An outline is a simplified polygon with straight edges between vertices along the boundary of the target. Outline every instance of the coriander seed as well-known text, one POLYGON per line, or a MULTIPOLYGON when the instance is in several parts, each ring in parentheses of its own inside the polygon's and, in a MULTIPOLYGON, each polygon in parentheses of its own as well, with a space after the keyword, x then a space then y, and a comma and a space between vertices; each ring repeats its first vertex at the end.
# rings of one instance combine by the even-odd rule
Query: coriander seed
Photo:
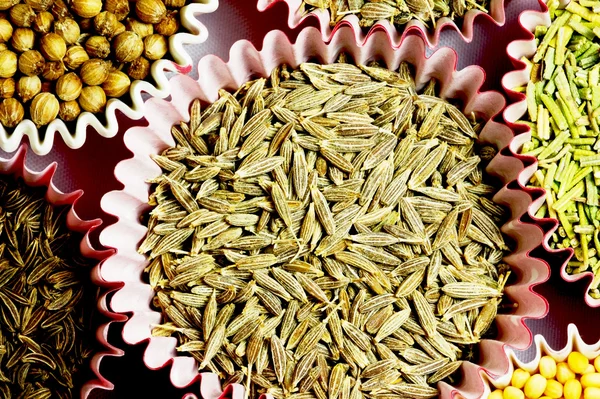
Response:
POLYGON ((18 61, 18 68, 21 73, 27 76, 35 76, 41 74, 44 70, 46 62, 44 58, 40 52, 36 50, 29 50, 20 55, 18 61))
POLYGON ((164 36, 157 34, 147 36, 143 41, 144 45, 144 50, 143 54, 147 59, 152 60, 156 60, 160 59, 165 55, 168 50, 168 46, 166 38, 164 36))
POLYGON ((102 87, 107 97, 111 97, 118 98, 127 93, 130 87, 131 82, 129 77, 124 72, 118 71, 110 72, 108 77, 102 85, 102 87))
POLYGON ((59 118, 66 122, 70 122, 74 120, 78 117, 81 112, 81 109, 77 101, 70 101, 66 102, 61 102, 59 108, 59 118))
POLYGON ((0 78, 5 78, 12 77, 16 73, 17 69, 17 55, 13 51, 7 50, 3 50, 5 51, 0 51, 0 78))
POLYGON ((86 32, 92 31, 93 29, 93 18, 84 18, 79 20, 78 21, 78 22, 80 26, 80 30, 86 32))
POLYGON ((5 98, 12 98, 15 92, 15 82, 13 78, 4 78, 0 79, 0 97, 5 98))
POLYGON ((150 71, 150 64, 148 60, 143 57, 139 57, 139 58, 133 61, 129 66, 127 73, 132 79, 137 80, 144 80, 150 71))
POLYGON ((106 61, 99 59, 92 59, 83 63, 80 70, 79 75, 82 81, 86 84, 91 86, 100 85, 108 78, 110 66, 106 61))
POLYGON ((37 76, 25 76, 20 78, 17 84, 17 94, 23 102, 27 102, 37 95, 41 91, 42 85, 40 78, 37 76))
POLYGON ((17 99, 13 98, 8 98, 3 100, 0 104, 0 122, 4 127, 13 128, 17 126, 24 118, 24 109, 21 103, 17 99))
POLYGON ((86 18, 93 18, 101 12, 102 8, 102 0, 73 0, 71 3, 71 8, 75 13, 81 17, 86 18))
POLYGON ((66 53, 63 59, 64 62, 67 67, 72 70, 79 68, 82 64, 90 59, 88 54, 82 46, 78 45, 73 45, 67 49, 66 53))
POLYGON ((30 5, 20 3, 16 5, 10 9, 9 14, 10 19, 13 25, 20 27, 30 27, 33 22, 35 17, 35 13, 30 5))
POLYGON ((25 3, 32 7, 33 10, 37 12, 42 12, 46 11, 52 6, 53 2, 53 0, 25 0, 25 3))
POLYGON ((49 11, 38 12, 33 22, 32 27, 36 32, 43 34, 49 33, 52 29, 54 22, 54 17, 49 11))
POLYGON ((79 39, 81 35, 80 28, 77 22, 70 18, 65 18, 65 19, 55 22, 54 27, 54 32, 64 39, 65 44, 72 44, 76 43, 79 39))
POLYGON ((94 113, 98 113, 103 111, 105 107, 106 103, 106 96, 104 90, 99 86, 88 86, 83 88, 80 95, 78 100, 79 104, 83 110, 89 112, 94 113))
POLYGON ((30 50, 34 47, 35 39, 35 34, 32 29, 26 28, 18 28, 14 30, 14 32, 11 41, 11 45, 15 51, 21 53, 30 50))
POLYGON ((186 0, 165 0, 165 5, 169 8, 177 8, 177 9, 181 8, 185 6, 186 0))
POLYGON ((53 94, 44 92, 36 95, 32 101, 30 107, 30 113, 31 119, 38 128, 48 124, 55 119, 59 111, 59 102, 53 94))
POLYGON ((136 33, 127 31, 120 34, 114 38, 112 44, 116 60, 121 63, 131 62, 141 56, 144 49, 144 46, 142 40, 136 33))
POLYGON ((130 11, 129 2, 128 0, 105 0, 104 5, 104 9, 114 14, 119 22, 126 18, 130 11))
POLYGON ((167 11, 164 3, 160 0, 138 0, 135 4, 136 10, 136 14, 142 22, 153 24, 160 22, 165 16, 167 11))
POLYGON ((118 26, 119 22, 116 16, 112 13, 107 11, 103 11, 94 18, 94 27, 97 33, 104 36, 111 38, 113 37, 118 26))
POLYGON ((62 61, 66 53, 66 44, 64 39, 59 35, 55 33, 48 33, 43 36, 40 40, 40 51, 48 61, 62 61))
POLYGON ((65 101, 69 101, 76 100, 79 96, 81 92, 82 88, 82 84, 81 80, 76 73, 72 72, 60 77, 56 84, 56 94, 61 100, 65 101))
POLYGON ((85 43, 85 49, 91 57, 104 59, 109 55, 111 50, 110 46, 110 42, 103 36, 91 36, 85 43))
POLYGON ((178 17, 178 13, 175 11, 173 12, 169 12, 159 23, 154 25, 154 31, 159 34, 164 36, 167 38, 177 33, 179 29, 180 25, 178 17))
POLYGON ((19 0, 0 0, 0 10, 3 11, 8 10, 12 7, 19 3, 19 0))
POLYGON ((41 75, 45 80, 50 81, 54 81, 58 79, 65 74, 65 68, 63 63, 59 61, 54 62, 46 62, 44 68, 41 75))
POLYGON ((11 38, 13 33, 13 29, 12 25, 9 20, 5 19, 0 19, 0 42, 4 43, 9 41, 11 38))
POLYGON ((0 51, 8 50, 10 48, 5 44, 7 43, 0 43, 0 51))
POLYGON ((154 28, 152 24, 148 24, 137 20, 133 18, 128 18, 126 26, 128 30, 135 33, 142 39, 149 35, 154 34, 154 28))

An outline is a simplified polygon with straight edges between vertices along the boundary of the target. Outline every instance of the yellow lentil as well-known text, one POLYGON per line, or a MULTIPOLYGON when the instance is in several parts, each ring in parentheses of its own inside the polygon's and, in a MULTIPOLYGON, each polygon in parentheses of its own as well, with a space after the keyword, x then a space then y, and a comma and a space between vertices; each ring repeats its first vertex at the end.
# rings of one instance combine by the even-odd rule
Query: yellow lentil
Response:
POLYGON ((579 399, 581 398, 582 390, 582 386, 581 384, 578 380, 574 379, 569 379, 564 385, 563 393, 565 399, 579 399))
POLYGON ((504 389, 503 395, 503 399, 524 399, 525 397, 524 392, 519 389, 515 387, 511 386, 509 386, 504 389))
POLYGON ((496 389, 489 395, 488 399, 503 399, 503 391, 500 389, 496 389))
POLYGON ((589 363, 589 359, 582 354, 578 352, 571 352, 568 356, 567 362, 569 367, 574 373, 581 374, 585 371, 589 363))
POLYGON ((555 378, 557 370, 557 365, 555 360, 550 356, 544 356, 540 359, 539 368, 540 374, 547 379, 551 379, 555 378))
POLYGON ((596 370, 592 364, 588 364, 588 365, 582 374, 583 375, 589 374, 591 373, 595 373, 596 370))
POLYGON ((600 399, 600 388, 593 387, 589 387, 584 389, 584 399, 600 399))
POLYGON ((563 385, 559 382, 555 380, 551 379, 549 379, 546 384, 546 388, 544 392, 544 395, 550 398, 555 399, 560 399, 563 395, 563 385))
POLYGON ((576 378, 575 377, 575 373, 569 368, 568 364, 564 362, 561 362, 557 364, 557 370, 556 379, 561 383, 564 385, 568 380, 576 378))
POLYGON ((525 370, 521 369, 516 369, 513 373, 511 380, 511 385, 517 388, 522 389, 525 385, 530 376, 530 373, 525 370))
POLYGON ((589 373, 582 376, 580 382, 581 380, 581 384, 584 388, 591 387, 595 387, 600 388, 600 373, 589 373))
POLYGON ((539 399, 543 395, 546 388, 547 382, 543 376, 539 374, 535 374, 530 377, 525 384, 524 389, 525 396, 530 399, 539 399))
POLYGON ((600 372, 600 356, 598 356, 594 361, 594 365, 597 372, 600 372))

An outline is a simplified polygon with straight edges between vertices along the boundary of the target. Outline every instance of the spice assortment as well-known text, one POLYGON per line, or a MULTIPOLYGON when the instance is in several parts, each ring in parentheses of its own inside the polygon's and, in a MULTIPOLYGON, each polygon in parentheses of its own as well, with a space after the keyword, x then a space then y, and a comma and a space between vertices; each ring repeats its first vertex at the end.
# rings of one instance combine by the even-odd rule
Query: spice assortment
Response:
POLYGON ((252 399, 265 391, 276 397, 438 397, 436 382, 450 378, 493 324, 509 272, 502 258, 508 248, 498 227, 504 219, 504 210, 489 199, 496 191, 483 172, 483 165, 495 155, 494 148, 477 142, 480 124, 474 115, 466 117, 455 106, 437 96, 435 80, 417 92, 410 67, 404 63, 394 72, 375 64, 356 66, 342 56, 339 63, 324 65, 305 63, 295 70, 284 66, 277 67, 268 79, 251 80, 232 94, 221 89, 219 99, 203 109, 198 99, 192 104, 190 121, 171 128, 176 145, 153 157, 164 173, 152 181, 151 210, 145 221, 149 231, 138 251, 148 255, 147 278, 156 292, 154 303, 165 319, 151 331, 156 336, 175 336, 178 340, 177 351, 195 357, 201 370, 214 371, 226 384, 236 382, 246 385, 252 399))
POLYGON ((90 261, 79 254, 79 245, 82 237, 68 230, 66 226, 68 207, 54 207, 44 199, 45 189, 29 187, 11 177, 3 176, 0 180, 0 395, 4 398, 70 398, 75 395, 83 366, 94 351, 94 331, 90 329, 90 312, 84 310, 84 304, 94 303, 95 290, 90 287, 90 261))
POLYGON ((539 26, 535 32, 539 45, 533 58, 523 60, 531 66, 531 82, 519 89, 527 94, 527 110, 526 119, 518 122, 527 124, 531 128, 532 140, 523 146, 521 153, 536 156, 539 162, 539 169, 532 178, 531 185, 546 188, 546 202, 539 210, 535 216, 557 218, 561 226, 549 241, 552 248, 574 248, 575 257, 568 263, 566 271, 570 274, 577 274, 592 270, 595 276, 589 293, 593 298, 600 299, 600 265, 599 261, 600 241, 600 214, 598 210, 598 186, 600 182, 600 144, 599 136, 600 94, 600 58, 598 54, 600 27, 597 3, 573 0, 563 9, 558 9, 559 1, 550 1, 548 5, 552 22, 549 27, 539 26))
POLYGON ((74 121, 83 111, 95 114, 103 112, 109 98, 122 98, 129 90, 131 81, 146 78, 149 73, 151 63, 166 56, 169 49, 168 39, 180 30, 179 11, 186 4, 185 0, 142 0, 131 3, 127 0, 75 0, 68 2, 61 0, 9 0, 0 4, 0 94, 3 99, 0 105, 0 122, 6 128, 14 128, 24 119, 30 119, 39 128, 58 118, 66 122, 74 121))
POLYGON ((357 15, 361 27, 369 27, 381 20, 388 20, 397 26, 404 26, 410 21, 416 19, 431 27, 435 27, 438 20, 444 17, 457 21, 461 20, 469 10, 476 10, 488 13, 489 0, 400 0, 396 1, 388 0, 381 1, 375 0, 302 0, 302 5, 299 11, 302 14, 321 9, 329 10, 330 16, 330 25, 334 26, 348 15, 357 15))

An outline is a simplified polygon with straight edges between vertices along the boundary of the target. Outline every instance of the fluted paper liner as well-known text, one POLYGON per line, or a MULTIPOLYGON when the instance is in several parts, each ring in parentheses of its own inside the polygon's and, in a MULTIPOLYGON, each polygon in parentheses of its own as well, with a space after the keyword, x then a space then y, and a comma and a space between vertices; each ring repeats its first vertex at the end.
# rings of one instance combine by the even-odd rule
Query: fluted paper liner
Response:
POLYGON ((144 97, 146 93, 153 97, 166 98, 170 92, 168 74, 175 72, 188 73, 192 68, 192 60, 183 45, 202 43, 208 39, 208 32, 205 27, 196 17, 202 14, 212 13, 217 9, 219 0, 194 0, 189 4, 182 8, 180 14, 180 23, 188 32, 179 32, 169 38, 169 50, 173 60, 162 59, 152 63, 150 73, 151 81, 139 80, 132 82, 129 92, 131 106, 118 99, 112 99, 108 100, 104 113, 105 125, 100 121, 97 116, 89 112, 82 112, 74 124, 74 131, 71 131, 65 122, 58 118, 54 120, 40 131, 31 120, 25 119, 9 133, 4 127, 0 125, 0 148, 7 152, 14 152, 23 140, 24 136, 28 137, 31 148, 37 155, 44 155, 50 152, 54 145, 55 135, 60 135, 67 146, 71 148, 81 148, 85 142, 88 128, 104 137, 114 137, 118 132, 117 110, 133 121, 144 117, 144 97))
MULTIPOLYGON (((70 193, 63 193, 53 184, 53 178, 58 166, 56 162, 52 163, 39 173, 30 169, 25 164, 28 149, 27 145, 21 145, 11 158, 0 158, 0 175, 12 175, 16 178, 21 177, 27 186, 36 187, 47 187, 45 198, 51 204, 55 206, 70 206, 66 220, 68 229, 83 235, 79 249, 82 255, 88 258, 100 261, 108 257, 113 251, 100 251, 95 249, 90 242, 89 234, 101 225, 101 219, 87 220, 81 219, 74 210, 74 206, 83 194, 83 190, 77 190, 70 193)), ((90 359, 90 367, 96 376, 95 380, 86 382, 81 389, 81 397, 85 399, 94 388, 106 389, 112 386, 105 378, 100 375, 99 366, 103 357, 115 354, 117 350, 111 347, 106 340, 106 326, 100 326, 97 331, 96 336, 103 349, 90 359)), ((107 307, 100 300, 99 313, 105 316, 117 317, 115 315, 111 316, 107 307)), ((92 281, 97 284, 103 284, 92 273, 92 281)))
MULTIPOLYGON (((392 39, 394 43, 400 43, 402 37, 409 32, 415 30, 423 34, 430 47, 436 47, 442 30, 450 28, 458 32, 464 41, 469 42, 473 39, 473 27, 478 19, 487 19, 500 26, 504 25, 505 17, 504 0, 490 0, 488 13, 475 9, 467 11, 459 27, 456 22, 448 17, 444 17, 437 20, 434 28, 427 28, 423 22, 414 19, 402 27, 397 28, 388 20, 382 20, 375 23, 370 29, 384 29, 392 39)), ((311 17, 316 18, 320 30, 323 36, 323 40, 329 40, 335 28, 330 25, 330 13, 328 9, 317 9, 304 14, 300 13, 303 0, 257 0, 257 7, 260 12, 265 11, 278 3, 284 3, 288 9, 288 24, 290 28, 295 28, 302 24, 305 20, 311 17)), ((343 17, 343 21, 352 25, 357 35, 357 41, 361 42, 366 38, 359 24, 359 19, 354 13, 343 17)))
POLYGON ((520 361, 517 355, 510 349, 507 350, 507 356, 511 361, 509 369, 505 374, 493 379, 489 379, 489 386, 485 394, 489 394, 492 389, 497 388, 503 389, 510 385, 512 375, 516 367, 527 371, 533 375, 538 369, 540 360, 542 356, 549 355, 558 362, 566 362, 568 356, 571 352, 576 351, 581 353, 591 361, 600 355, 600 341, 593 344, 586 344, 581 337, 575 324, 569 324, 567 330, 567 343, 562 349, 556 350, 550 346, 542 335, 535 335, 534 339, 535 351, 535 358, 528 362, 524 362, 520 361))
MULTIPOLYGON (((408 36, 396 47, 387 31, 372 31, 363 42, 356 42, 356 32, 351 25, 343 23, 334 33, 329 44, 324 43, 320 32, 312 27, 301 31, 294 44, 282 32, 274 31, 265 36, 262 50, 258 51, 247 40, 234 43, 227 63, 214 56, 207 56, 199 62, 199 82, 182 75, 171 78, 171 100, 151 99, 146 103, 146 117, 150 126, 130 128, 124 136, 125 145, 135 154, 115 167, 115 176, 124 186, 123 190, 110 192, 103 197, 101 204, 104 211, 117 217, 118 222, 106 228, 99 237, 103 245, 116 249, 116 254, 103 262, 100 273, 105 281, 123 284, 114 295, 109 306, 117 313, 132 315, 123 327, 123 340, 130 344, 143 344, 147 346, 144 357, 145 363, 151 370, 171 366, 171 381, 177 387, 186 387, 198 382, 200 395, 205 399, 230 397, 243 398, 244 388, 239 385, 229 386, 223 394, 216 374, 198 373, 195 359, 176 354, 176 337, 151 337, 151 327, 161 322, 161 315, 150 307, 153 289, 142 280, 143 270, 148 263, 147 258, 136 251, 146 232, 146 227, 140 223, 140 216, 151 208, 147 205, 150 187, 145 181, 161 174, 161 170, 149 157, 175 144, 170 134, 171 126, 189 118, 189 106, 195 97, 210 102, 218 99, 218 88, 236 89, 249 80, 261 76, 267 76, 274 67, 283 63, 294 67, 310 59, 326 63, 334 62, 341 51, 349 53, 357 63, 366 63, 373 59, 383 60, 389 68, 396 69, 403 60, 415 66, 417 84, 423 86, 431 77, 440 81, 441 97, 461 100, 467 113, 476 112, 487 120, 480 139, 500 149, 507 147, 513 138, 512 130, 493 119, 504 109, 504 97, 496 91, 479 92, 485 78, 484 73, 478 66, 456 71, 457 57, 453 50, 445 48, 437 51, 429 58, 425 58, 425 43, 419 36, 408 36)), ((541 318, 547 313, 547 302, 531 288, 549 278, 549 266, 544 262, 527 254, 541 245, 544 233, 541 228, 520 219, 539 196, 534 191, 528 192, 511 183, 522 173, 526 165, 513 155, 499 152, 488 169, 506 185, 495 196, 496 201, 510 208, 511 218, 501 229, 516 242, 515 251, 505 259, 518 276, 516 283, 506 287, 506 295, 519 305, 513 313, 497 316, 498 340, 483 340, 481 344, 483 355, 483 365, 467 363, 463 366, 465 377, 458 388, 440 383, 442 397, 449 398, 459 393, 468 398, 480 397, 486 387, 480 374, 489 373, 493 375, 504 373, 510 363, 502 348, 508 344, 523 349, 530 344, 531 334, 524 322, 524 318, 541 318)))
MULTIPOLYGON (((515 41, 509 44, 506 50, 516 70, 507 73, 502 80, 502 85, 512 103, 507 107, 504 116, 506 121, 517 129, 525 132, 521 141, 511 146, 512 151, 517 152, 522 144, 528 141, 531 137, 530 129, 526 125, 515 123, 527 113, 526 95, 512 90, 527 83, 530 79, 530 67, 519 60, 523 57, 531 58, 537 49, 533 34, 537 25, 549 26, 551 21, 545 4, 542 12, 527 11, 522 13, 519 18, 519 22, 523 30, 529 34, 528 39, 515 41)), ((561 277, 568 282, 573 282, 583 279, 589 281, 583 294, 586 304, 593 307, 600 307, 600 299, 593 299, 588 293, 594 277, 593 272, 586 272, 570 276, 566 271, 567 264, 573 254, 572 249, 553 250, 549 248, 548 241, 560 223, 555 219, 548 218, 543 220, 550 223, 551 227, 546 233, 544 239, 544 248, 552 254, 560 255, 559 259, 565 259, 560 266, 561 277)), ((535 158, 530 156, 521 156, 529 159, 532 165, 522 181, 525 185, 537 168, 537 162, 535 158)), ((535 213, 543 203, 543 199, 531 209, 531 216, 535 213)), ((561 5, 566 5, 569 1, 561 0, 561 5)), ((545 190, 537 189, 541 192, 545 194, 545 190)))

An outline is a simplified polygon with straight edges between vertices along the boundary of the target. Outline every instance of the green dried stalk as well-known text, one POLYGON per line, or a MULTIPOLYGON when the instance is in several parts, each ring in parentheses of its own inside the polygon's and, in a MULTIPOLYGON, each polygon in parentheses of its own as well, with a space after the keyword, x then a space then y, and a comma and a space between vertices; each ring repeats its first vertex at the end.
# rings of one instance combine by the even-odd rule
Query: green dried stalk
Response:
POLYGON ((85 303, 95 303, 94 291, 89 278, 91 266, 90 260, 80 256, 79 247, 82 237, 68 230, 66 226, 68 207, 54 207, 45 201, 45 189, 32 188, 5 176, 0 179, 0 398, 71 398, 75 393, 82 368, 93 352, 94 334, 90 324, 90 311, 83 308, 85 303))
POLYGON ((598 193, 600 182, 600 144, 599 136, 600 94, 600 35, 600 17, 597 3, 586 1, 571 1, 565 9, 558 9, 558 1, 553 0, 548 3, 552 23, 549 27, 539 26, 536 30, 536 39, 539 43, 537 51, 531 60, 523 59, 531 68, 531 82, 517 89, 526 93, 528 110, 525 120, 519 121, 531 127, 532 140, 524 145, 520 153, 536 156, 539 162, 539 169, 531 179, 530 185, 547 189, 545 204, 536 213, 536 217, 551 217, 559 220, 560 227, 552 236, 550 244, 553 249, 574 248, 575 258, 568 262, 567 273, 575 275, 591 270, 595 276, 589 294, 596 299, 600 299, 600 264, 599 260, 600 244, 600 219, 598 193))
POLYGON ((268 392, 276 398, 299 397, 342 397, 367 398, 400 395, 429 398, 437 395, 436 382, 451 379, 463 359, 472 357, 473 348, 492 325, 509 271, 500 261, 507 248, 498 227, 504 219, 503 209, 490 201, 496 189, 486 183, 479 151, 488 161, 495 150, 476 142, 481 125, 438 96, 434 80, 418 93, 408 64, 402 64, 398 72, 377 65, 355 66, 341 57, 339 63, 328 65, 302 64, 295 71, 281 65, 268 78, 251 81, 232 94, 222 90, 220 98, 202 111, 199 100, 191 104, 191 120, 171 128, 176 145, 153 157, 164 173, 151 181, 153 188, 149 201, 153 208, 145 221, 149 231, 138 252, 149 255, 148 280, 157 293, 153 304, 162 311, 164 323, 153 328, 154 336, 176 336, 179 351, 195 357, 201 370, 214 371, 227 383, 245 383, 251 399, 268 392))

